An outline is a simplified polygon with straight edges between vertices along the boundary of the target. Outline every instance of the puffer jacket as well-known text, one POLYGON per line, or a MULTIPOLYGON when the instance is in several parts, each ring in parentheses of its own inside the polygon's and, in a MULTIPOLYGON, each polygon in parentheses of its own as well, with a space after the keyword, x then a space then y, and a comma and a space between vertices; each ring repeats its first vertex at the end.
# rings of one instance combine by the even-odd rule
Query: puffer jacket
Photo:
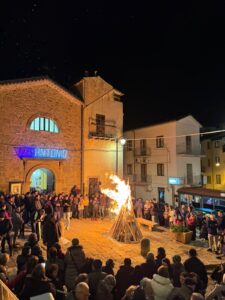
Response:
POLYGON ((157 300, 166 300, 168 296, 171 292, 173 290, 173 286, 169 278, 166 278, 161 276, 157 274, 155 274, 154 273, 153 278, 150 282, 152 288, 154 293, 154 299, 157 300))

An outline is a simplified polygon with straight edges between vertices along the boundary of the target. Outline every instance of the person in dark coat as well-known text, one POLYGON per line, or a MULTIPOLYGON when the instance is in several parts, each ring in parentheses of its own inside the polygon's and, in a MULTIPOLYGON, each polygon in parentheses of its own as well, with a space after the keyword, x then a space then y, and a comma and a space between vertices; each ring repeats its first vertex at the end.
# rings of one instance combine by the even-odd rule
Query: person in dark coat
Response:
POLYGON ((131 265, 131 259, 127 258, 125 258, 124 263, 124 265, 120 266, 120 267, 115 277, 116 279, 116 299, 120 300, 124 295, 126 291, 131 284, 131 279, 134 269, 131 265))
POLYGON ((186 271, 190 273, 192 272, 196 273, 201 280, 203 285, 203 289, 205 289, 207 288, 208 280, 206 268, 202 261, 197 257, 197 253, 195 249, 193 249, 193 248, 189 250, 189 257, 184 263, 184 267, 186 271))
POLYGON ((108 274, 110 274, 114 276, 114 271, 113 269, 115 265, 113 260, 112 259, 108 259, 106 262, 106 264, 102 269, 102 271, 108 274))
POLYGON ((181 287, 180 276, 181 273, 184 272, 184 267, 182 263, 181 262, 181 257, 178 255, 174 255, 172 259, 173 259, 173 263, 171 265, 171 275, 172 282, 174 287, 181 287))
POLYGON ((20 207, 17 207, 12 213, 12 221, 14 234, 13 239, 13 247, 16 248, 17 248, 16 241, 17 238, 21 229, 22 229, 23 222, 24 222, 22 217, 21 216, 20 211, 20 207))
POLYGON ((141 264, 142 271, 143 273, 143 277, 146 277, 152 279, 154 274, 155 274, 157 270, 156 268, 156 264, 154 260, 154 254, 149 252, 147 255, 146 260, 146 262, 141 264))
POLYGON ((54 297, 55 295, 55 291, 53 286, 50 282, 46 277, 45 275, 45 271, 41 264, 37 264, 39 265, 36 265, 32 273, 31 277, 27 278, 24 285, 23 290, 20 296, 20 300, 28 300, 32 297, 40 295, 47 293, 52 293, 54 297))
POLYGON ((162 261, 165 257, 166 259, 166 253, 164 248, 162 247, 160 247, 157 249, 158 253, 155 260, 156 268, 157 269, 162 265, 162 261))
POLYGON ((90 290, 91 297, 90 298, 91 300, 95 300, 96 298, 96 297, 98 286, 101 280, 102 280, 108 275, 104 272, 102 272, 102 261, 97 259, 93 261, 92 266, 92 272, 88 274, 88 282, 90 290))
POLYGON ((131 284, 134 285, 140 285, 140 281, 142 280, 144 276, 143 277, 143 272, 141 267, 142 266, 139 265, 135 266, 134 270, 131 276, 131 284))
POLYGON ((22 249, 22 253, 19 255, 18 255, 16 260, 17 266, 17 274, 26 268, 26 265, 31 255, 31 248, 28 246, 24 246, 22 249))
POLYGON ((114 298, 112 292, 112 291, 116 285, 116 281, 114 276, 112 275, 108 275, 102 280, 101 280, 98 286, 97 291, 96 300, 113 300, 114 298))
POLYGON ((54 246, 55 243, 59 241, 59 234, 55 219, 53 215, 52 213, 48 214, 43 222, 43 241, 47 246, 47 253, 51 247, 54 246))
POLYGON ((12 256, 12 238, 11 233, 13 226, 11 220, 7 218, 5 218, 5 215, 3 211, 1 211, 0 214, 0 236, 2 240, 1 243, 2 253, 6 252, 5 251, 5 242, 7 241, 9 249, 10 256, 12 256))
POLYGON ((65 284, 66 286, 69 291, 73 289, 75 280, 81 269, 84 266, 85 262, 85 254, 81 245, 79 245, 79 240, 77 239, 73 239, 72 242, 72 246, 68 248, 65 257, 64 261, 65 263, 65 284))

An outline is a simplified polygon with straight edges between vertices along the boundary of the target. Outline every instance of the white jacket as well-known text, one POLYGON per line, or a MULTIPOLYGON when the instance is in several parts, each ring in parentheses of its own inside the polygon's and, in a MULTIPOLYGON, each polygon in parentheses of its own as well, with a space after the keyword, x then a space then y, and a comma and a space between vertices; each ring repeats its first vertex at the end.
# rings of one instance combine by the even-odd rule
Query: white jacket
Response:
POLYGON ((173 288, 173 286, 169 278, 166 278, 161 276, 157 274, 154 274, 152 280, 150 280, 150 283, 154 293, 154 299, 157 300, 166 300, 168 296, 171 292, 173 288))

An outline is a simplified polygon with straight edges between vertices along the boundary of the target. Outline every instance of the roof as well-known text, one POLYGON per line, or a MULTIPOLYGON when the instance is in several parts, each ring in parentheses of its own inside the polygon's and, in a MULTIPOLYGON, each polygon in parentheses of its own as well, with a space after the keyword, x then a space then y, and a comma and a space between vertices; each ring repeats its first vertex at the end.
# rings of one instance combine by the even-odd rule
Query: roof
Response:
POLYGON ((217 190, 209 189, 198 187, 182 187, 177 190, 178 193, 192 194, 193 195, 204 196, 214 198, 220 198, 225 199, 225 191, 223 190, 217 190), (221 195, 222 193, 222 197, 221 195))
POLYGON ((23 78, 10 80, 0 81, 0 87, 3 86, 7 86, 20 84, 31 83, 40 83, 45 82, 50 84, 61 91, 68 96, 73 97, 73 101, 74 99, 77 103, 82 104, 82 101, 75 91, 72 89, 70 90, 64 87, 60 84, 49 77, 47 76, 36 76, 38 77, 23 78))
POLYGON ((197 122, 200 126, 202 126, 193 116, 189 114, 190 115, 182 116, 184 115, 177 117, 179 118, 169 119, 163 122, 159 122, 143 126, 131 129, 125 130, 125 132, 129 132, 130 131, 142 129, 155 126, 163 125, 175 122, 177 122, 188 117, 192 117, 196 123, 197 122))

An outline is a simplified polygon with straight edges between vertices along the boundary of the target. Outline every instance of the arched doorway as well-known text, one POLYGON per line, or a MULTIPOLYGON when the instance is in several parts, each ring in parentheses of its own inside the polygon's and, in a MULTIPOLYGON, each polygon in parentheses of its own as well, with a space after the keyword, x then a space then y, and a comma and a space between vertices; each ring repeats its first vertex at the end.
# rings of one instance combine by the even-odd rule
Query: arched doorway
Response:
POLYGON ((34 190, 44 192, 51 192, 55 190, 55 176, 53 172, 46 168, 38 168, 40 169, 36 169, 31 175, 30 180, 30 190, 32 191, 34 190))

